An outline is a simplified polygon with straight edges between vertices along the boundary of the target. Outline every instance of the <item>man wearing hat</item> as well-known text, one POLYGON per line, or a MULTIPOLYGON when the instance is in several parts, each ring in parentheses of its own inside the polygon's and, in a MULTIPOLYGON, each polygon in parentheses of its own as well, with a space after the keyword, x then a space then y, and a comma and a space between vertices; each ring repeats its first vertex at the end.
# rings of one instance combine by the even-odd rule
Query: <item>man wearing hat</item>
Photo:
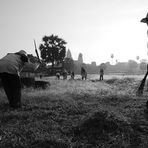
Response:
POLYGON ((82 80, 85 79, 86 81, 87 77, 87 71, 83 68, 85 67, 81 67, 81 72, 82 80))
POLYGON ((148 12, 146 16, 146 17, 141 20, 141 22, 146 23, 148 26, 148 12))
MULTIPOLYGON (((18 51, 20 52, 13 53, 9 53, 1 59, 0 60, 0 76, 4 90, 7 96, 9 103, 10 107, 14 108, 18 108, 21 107, 21 88, 20 73, 24 66, 25 65, 29 62, 28 60, 27 53, 23 50, 18 51)), ((35 65, 34 64, 34 69, 35 69, 39 66, 35 65)))

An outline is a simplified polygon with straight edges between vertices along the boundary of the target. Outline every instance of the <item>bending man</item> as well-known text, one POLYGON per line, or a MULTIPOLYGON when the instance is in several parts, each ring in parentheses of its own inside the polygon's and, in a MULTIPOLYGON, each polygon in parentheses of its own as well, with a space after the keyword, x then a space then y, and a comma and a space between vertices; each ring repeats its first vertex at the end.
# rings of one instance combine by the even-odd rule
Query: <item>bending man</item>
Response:
MULTIPOLYGON (((9 102, 9 106, 13 108, 17 108, 21 107, 21 88, 20 73, 24 66, 25 65, 29 65, 28 56, 27 58, 27 53, 23 50, 20 51, 15 53, 9 53, 1 59, 0 60, 0 76, 4 90, 7 96, 9 102)), ((36 69, 39 65, 37 64, 31 64, 32 68, 36 69)))

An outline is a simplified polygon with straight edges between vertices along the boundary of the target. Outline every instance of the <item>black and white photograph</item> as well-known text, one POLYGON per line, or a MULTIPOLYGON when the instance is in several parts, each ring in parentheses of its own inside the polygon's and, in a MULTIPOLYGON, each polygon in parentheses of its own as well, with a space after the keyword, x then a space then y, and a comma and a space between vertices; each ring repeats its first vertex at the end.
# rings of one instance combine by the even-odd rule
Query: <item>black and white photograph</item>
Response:
POLYGON ((148 148, 148 0, 0 0, 0 148, 148 148))

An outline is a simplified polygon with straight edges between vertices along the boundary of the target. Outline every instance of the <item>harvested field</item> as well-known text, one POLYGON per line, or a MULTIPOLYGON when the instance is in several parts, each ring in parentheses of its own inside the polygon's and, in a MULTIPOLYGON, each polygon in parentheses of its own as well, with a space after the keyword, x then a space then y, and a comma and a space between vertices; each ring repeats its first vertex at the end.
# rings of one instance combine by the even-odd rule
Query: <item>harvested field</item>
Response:
POLYGON ((5 148, 13 147, 17 148, 45 148, 49 147, 58 148, 148 148, 148 112, 146 108, 146 103, 148 96, 147 87, 145 87, 143 96, 139 97, 135 93, 140 81, 135 78, 125 78, 113 78, 102 81, 98 81, 98 79, 90 79, 86 81, 74 80, 61 80, 49 79, 51 86, 44 90, 40 89, 27 88, 22 90, 22 101, 23 105, 22 109, 15 110, 9 109, 6 97, 2 89, 0 92, 1 99, 0 102, 0 147, 5 148))

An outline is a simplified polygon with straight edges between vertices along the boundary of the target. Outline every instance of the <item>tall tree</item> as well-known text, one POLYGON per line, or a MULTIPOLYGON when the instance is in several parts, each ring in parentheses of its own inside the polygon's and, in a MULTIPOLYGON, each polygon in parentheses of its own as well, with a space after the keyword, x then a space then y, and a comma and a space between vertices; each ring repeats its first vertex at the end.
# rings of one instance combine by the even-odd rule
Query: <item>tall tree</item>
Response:
POLYGON ((66 54, 66 46, 65 46, 66 44, 65 39, 64 41, 61 37, 60 39, 57 35, 53 35, 53 34, 50 36, 44 36, 42 40, 43 42, 44 43, 40 44, 39 48, 41 53, 41 57, 44 61, 44 62, 48 63, 52 63, 52 67, 54 67, 54 64, 57 63, 62 63, 64 60, 64 58, 66 54))

